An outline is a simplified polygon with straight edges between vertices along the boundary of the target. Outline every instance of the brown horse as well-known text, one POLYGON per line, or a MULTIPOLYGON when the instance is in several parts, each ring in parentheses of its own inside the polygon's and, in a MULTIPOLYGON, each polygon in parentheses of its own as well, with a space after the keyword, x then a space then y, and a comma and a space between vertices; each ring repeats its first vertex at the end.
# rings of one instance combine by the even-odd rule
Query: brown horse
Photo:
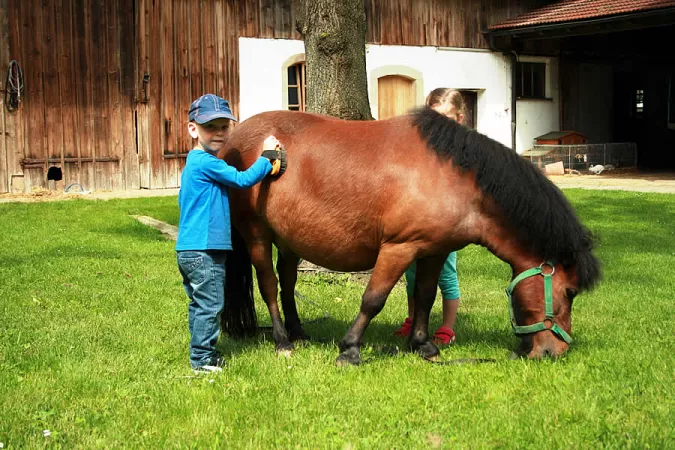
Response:
POLYGON ((338 271, 360 271, 373 268, 357 317, 339 345, 338 363, 359 364, 361 339, 369 323, 381 310, 392 288, 413 261, 418 260, 413 327, 409 342, 410 349, 429 359, 440 353, 428 336, 428 322, 442 265, 449 253, 472 243, 484 246, 512 267, 513 279, 508 291, 513 329, 523 339, 516 353, 531 358, 562 355, 570 346, 572 300, 577 293, 592 288, 600 276, 599 264, 592 252, 591 234, 581 225, 566 198, 539 170, 508 148, 425 107, 413 114, 382 121, 344 121, 324 116, 285 111, 262 113, 237 126, 220 156, 240 170, 250 166, 261 153, 263 139, 274 134, 286 148, 288 169, 280 178, 269 178, 250 190, 230 192, 235 250, 229 259, 226 297, 228 304, 222 323, 224 330, 236 336, 255 329, 250 261, 255 266, 260 292, 269 309, 277 352, 291 352, 294 339, 305 337, 295 306, 294 289, 299 258, 338 271), (272 242, 278 247, 277 269, 285 318, 283 325, 277 301, 278 286, 272 259, 272 242), (241 233, 244 242, 237 242, 236 229, 241 233))

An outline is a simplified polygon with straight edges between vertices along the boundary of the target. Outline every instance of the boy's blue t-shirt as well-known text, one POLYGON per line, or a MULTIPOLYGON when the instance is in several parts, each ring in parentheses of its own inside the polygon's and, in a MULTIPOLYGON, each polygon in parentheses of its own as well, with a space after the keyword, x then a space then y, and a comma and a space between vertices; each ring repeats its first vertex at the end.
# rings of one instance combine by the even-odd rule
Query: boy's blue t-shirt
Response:
POLYGON ((231 250, 230 212, 228 194, 228 187, 241 188, 249 188, 262 180, 272 169, 272 165, 267 158, 260 157, 249 169, 241 172, 210 153, 199 149, 194 149, 188 153, 185 167, 181 176, 181 186, 178 197, 180 213, 176 251, 193 250, 231 250))

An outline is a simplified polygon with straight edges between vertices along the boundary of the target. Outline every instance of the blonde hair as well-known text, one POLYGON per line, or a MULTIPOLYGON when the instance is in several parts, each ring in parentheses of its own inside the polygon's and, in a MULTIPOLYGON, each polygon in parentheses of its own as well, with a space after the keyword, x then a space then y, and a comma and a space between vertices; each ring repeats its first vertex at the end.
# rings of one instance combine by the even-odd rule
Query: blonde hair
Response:
POLYGON ((426 106, 435 107, 444 103, 449 103, 454 106, 457 113, 466 116, 466 107, 464 99, 462 95, 459 91, 448 88, 436 88, 430 92, 425 101, 426 106))

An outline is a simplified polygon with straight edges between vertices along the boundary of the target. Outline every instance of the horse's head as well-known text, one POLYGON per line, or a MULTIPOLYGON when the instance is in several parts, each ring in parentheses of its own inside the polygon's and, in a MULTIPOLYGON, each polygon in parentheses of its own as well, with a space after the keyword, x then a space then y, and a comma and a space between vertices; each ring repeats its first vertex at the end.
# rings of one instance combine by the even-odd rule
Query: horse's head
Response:
POLYGON ((516 275, 506 291, 509 298, 509 305, 513 330, 523 340, 513 356, 527 357, 531 359, 540 359, 547 356, 555 358, 565 353, 572 341, 571 334, 571 318, 572 302, 579 289, 576 267, 546 262, 539 266, 524 271, 516 275))

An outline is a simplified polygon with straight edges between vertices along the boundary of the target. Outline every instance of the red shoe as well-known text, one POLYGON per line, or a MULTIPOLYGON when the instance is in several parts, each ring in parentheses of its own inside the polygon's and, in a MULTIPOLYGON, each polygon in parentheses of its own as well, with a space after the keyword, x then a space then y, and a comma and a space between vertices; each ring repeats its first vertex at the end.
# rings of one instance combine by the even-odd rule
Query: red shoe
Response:
POLYGON ((448 345, 455 342, 456 338, 453 330, 446 326, 441 326, 435 333, 433 337, 433 342, 438 345, 448 345))
POLYGON ((394 335, 401 337, 407 337, 410 335, 412 326, 412 319, 410 318, 406 318, 403 324, 400 329, 394 331, 394 335))

